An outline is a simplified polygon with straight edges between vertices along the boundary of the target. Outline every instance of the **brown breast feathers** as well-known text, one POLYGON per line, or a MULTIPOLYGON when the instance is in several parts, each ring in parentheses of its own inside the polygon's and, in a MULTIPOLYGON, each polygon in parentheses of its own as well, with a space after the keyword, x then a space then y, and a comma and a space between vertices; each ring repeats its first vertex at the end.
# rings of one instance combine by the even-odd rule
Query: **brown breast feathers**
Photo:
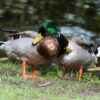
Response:
POLYGON ((40 54, 41 55, 45 58, 49 58, 48 59, 58 55, 60 50, 59 42, 58 41, 55 35, 50 35, 45 37, 40 41, 40 42, 37 47, 37 50, 40 54))

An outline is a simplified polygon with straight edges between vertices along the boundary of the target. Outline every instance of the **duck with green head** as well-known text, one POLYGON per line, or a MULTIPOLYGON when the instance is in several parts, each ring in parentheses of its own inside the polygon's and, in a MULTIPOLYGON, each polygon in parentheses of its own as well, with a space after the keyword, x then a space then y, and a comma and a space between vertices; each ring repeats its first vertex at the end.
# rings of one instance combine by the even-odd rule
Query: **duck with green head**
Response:
POLYGON ((90 43, 84 39, 80 38, 81 37, 70 36, 66 36, 66 37, 61 34, 58 32, 56 27, 53 23, 49 21, 50 22, 47 22, 41 25, 38 32, 39 33, 38 37, 34 40, 34 44, 39 42, 42 38, 48 35, 56 35, 57 40, 58 39, 60 47, 60 51, 59 55, 61 56, 57 56, 56 60, 54 60, 56 63, 61 65, 65 66, 65 77, 67 74, 67 69, 72 68, 77 68, 81 69, 79 71, 79 80, 81 80, 82 72, 82 68, 85 66, 92 66, 96 63, 97 59, 96 55, 93 53, 95 52, 91 53, 87 51, 91 48, 91 45, 92 47, 91 43, 90 43), (71 52, 70 54, 66 54, 65 52, 69 53, 70 52, 71 52), (72 49, 72 52, 71 51, 72 49))
MULTIPOLYGON (((50 61, 55 57, 59 55, 60 50, 60 46, 58 41, 56 37, 56 35, 49 35, 44 37, 39 43, 34 46, 32 45, 34 40, 37 36, 37 32, 25 31, 26 32, 22 32, 10 34, 7 37, 7 41, 0 41, 0 50, 4 51, 8 56, 9 57, 15 58, 17 60, 22 61, 22 73, 23 77, 28 78, 42 78, 38 76, 35 73, 35 68, 37 65, 44 64, 50 61), (33 69, 32 74, 33 75, 28 75, 25 71, 26 64, 27 64, 31 65, 33 69)), ((68 42, 66 39, 66 44, 68 44, 68 42)))
MULTIPOLYGON (((36 33, 38 32, 33 32, 29 31, 21 32, 9 34, 7 38, 8 38, 7 41, 2 42, 1 40, 0 43, 0 50, 1 50, 5 51, 8 56, 11 57, 15 58, 17 60, 22 61, 22 75, 26 78, 42 78, 38 76, 35 73, 35 68, 37 65, 44 64, 52 60, 53 58, 54 60, 54 57, 58 56, 63 53, 66 52, 66 51, 65 47, 68 46, 68 42, 67 39, 65 39, 63 35, 60 35, 57 31, 56 27, 55 26, 52 22, 47 22, 45 23, 39 28, 39 32, 40 34, 36 33), (31 76, 27 75, 25 71, 25 65, 28 64, 32 66, 33 68, 33 72, 31 76), (41 37, 42 35, 42 39, 41 37), (35 44, 34 42, 35 40, 35 44), (36 38, 37 37, 39 38, 36 38)), ((68 49, 67 50, 71 50, 69 49, 68 49)))
POLYGON ((60 46, 60 53, 61 51, 60 55, 61 54, 65 52, 69 53, 70 51, 71 53, 71 49, 66 46, 68 45, 64 36, 58 32, 56 27, 53 22, 49 21, 48 21, 44 23, 40 26, 40 27, 38 31, 38 37, 34 40, 33 45, 35 45, 41 41, 45 36, 50 35, 56 35, 57 38, 59 42, 60 46))

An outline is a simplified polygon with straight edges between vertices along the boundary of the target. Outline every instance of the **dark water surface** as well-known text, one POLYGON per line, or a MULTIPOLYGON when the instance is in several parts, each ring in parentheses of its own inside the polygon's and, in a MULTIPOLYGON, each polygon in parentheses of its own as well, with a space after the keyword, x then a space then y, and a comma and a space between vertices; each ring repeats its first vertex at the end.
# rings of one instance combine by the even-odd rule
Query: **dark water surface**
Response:
MULTIPOLYGON (((66 35, 79 35, 86 38, 90 40, 94 40, 100 37, 100 0, 0 0, 0 29, 14 29, 22 31, 27 30, 33 30, 37 31, 37 30, 41 23, 42 23, 47 20, 49 20, 53 21, 56 25, 58 29, 62 33, 66 35)), ((3 33, 0 32, 0 36, 2 37, 3 33)))

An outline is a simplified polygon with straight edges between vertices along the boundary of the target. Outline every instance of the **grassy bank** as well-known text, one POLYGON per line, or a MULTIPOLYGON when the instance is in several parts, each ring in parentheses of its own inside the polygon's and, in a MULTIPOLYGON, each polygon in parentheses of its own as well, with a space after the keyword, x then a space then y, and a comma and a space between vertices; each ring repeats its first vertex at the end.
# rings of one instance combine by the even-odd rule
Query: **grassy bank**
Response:
MULTIPOLYGON (((72 72, 67 78, 63 77, 63 70, 59 67, 49 68, 49 70, 45 69, 47 68, 45 66, 44 69, 40 68, 37 67, 37 69, 36 73, 40 76, 44 77, 44 79, 26 79, 22 77, 21 72, 22 71, 21 64, 16 62, 8 61, 6 62, 0 62, 0 99, 3 100, 99 100, 100 98, 100 81, 98 77, 96 76, 92 76, 92 74, 90 73, 85 73, 83 76, 82 80, 80 81, 77 80, 78 76, 78 73, 75 78, 75 76, 72 72)), ((31 74, 31 67, 27 66, 26 71, 31 74)))

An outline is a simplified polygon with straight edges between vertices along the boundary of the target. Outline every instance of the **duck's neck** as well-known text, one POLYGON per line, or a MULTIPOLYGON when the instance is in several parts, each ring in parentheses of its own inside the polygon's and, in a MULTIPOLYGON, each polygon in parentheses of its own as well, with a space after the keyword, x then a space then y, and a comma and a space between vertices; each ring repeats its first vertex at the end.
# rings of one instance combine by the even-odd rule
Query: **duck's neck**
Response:
POLYGON ((60 50, 59 55, 61 55, 65 53, 66 53, 66 46, 68 46, 68 40, 66 40, 66 38, 61 34, 60 33, 60 38, 58 38, 59 43, 60 47, 60 50))

